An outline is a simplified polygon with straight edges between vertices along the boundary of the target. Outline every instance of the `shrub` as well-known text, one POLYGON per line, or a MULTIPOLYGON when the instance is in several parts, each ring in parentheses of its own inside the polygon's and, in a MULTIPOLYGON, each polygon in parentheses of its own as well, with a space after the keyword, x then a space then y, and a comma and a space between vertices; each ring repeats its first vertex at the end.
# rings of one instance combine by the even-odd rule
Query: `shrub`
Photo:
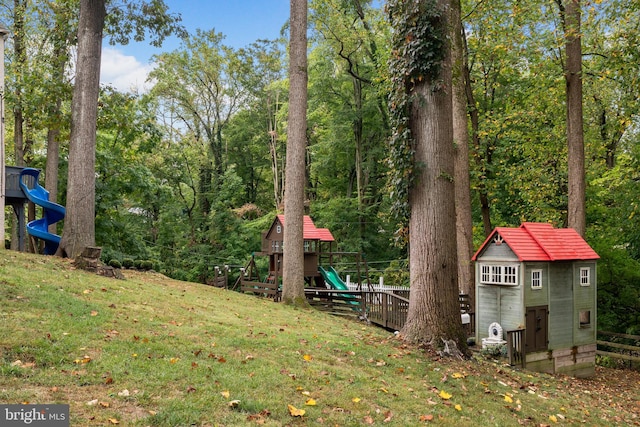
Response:
POLYGON ((125 268, 129 269, 134 267, 134 262, 133 260, 129 258, 126 258, 122 260, 122 266, 125 268))
POLYGON ((153 269, 153 262, 149 260, 142 260, 140 264, 140 268, 145 271, 148 271, 153 269))
POLYGON ((122 265, 119 260, 115 259, 111 259, 110 261, 109 259, 108 265, 114 268, 122 268, 122 265))

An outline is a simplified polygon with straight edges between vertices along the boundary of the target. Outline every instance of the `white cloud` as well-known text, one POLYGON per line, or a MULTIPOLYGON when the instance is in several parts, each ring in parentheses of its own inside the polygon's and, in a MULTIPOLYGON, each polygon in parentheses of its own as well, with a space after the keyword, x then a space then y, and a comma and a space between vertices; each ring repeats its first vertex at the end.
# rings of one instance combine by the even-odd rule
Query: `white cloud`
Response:
POLYGON ((101 65, 101 83, 110 85, 122 92, 146 92, 150 87, 150 83, 146 82, 149 72, 156 66, 153 64, 142 64, 133 56, 126 55, 116 49, 103 47, 101 65))

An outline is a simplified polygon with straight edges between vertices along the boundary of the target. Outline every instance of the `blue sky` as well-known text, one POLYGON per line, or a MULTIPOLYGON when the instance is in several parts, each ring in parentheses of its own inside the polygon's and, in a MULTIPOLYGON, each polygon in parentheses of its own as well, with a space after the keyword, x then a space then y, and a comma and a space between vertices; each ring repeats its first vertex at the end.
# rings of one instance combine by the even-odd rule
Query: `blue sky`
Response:
MULTIPOLYGON (((237 48, 246 46, 258 39, 274 39, 279 37, 281 28, 289 18, 289 0, 165 0, 171 13, 179 13, 182 17, 182 25, 192 34, 197 29, 209 30, 213 28, 226 36, 224 43, 237 48)), ((150 62, 152 55, 165 51, 171 51, 179 47, 179 40, 173 37, 165 41, 161 49, 154 48, 147 43, 135 43, 125 46, 109 46, 106 42, 103 48, 101 82, 111 84, 123 91, 134 89, 143 90, 147 74, 154 66, 150 62)))

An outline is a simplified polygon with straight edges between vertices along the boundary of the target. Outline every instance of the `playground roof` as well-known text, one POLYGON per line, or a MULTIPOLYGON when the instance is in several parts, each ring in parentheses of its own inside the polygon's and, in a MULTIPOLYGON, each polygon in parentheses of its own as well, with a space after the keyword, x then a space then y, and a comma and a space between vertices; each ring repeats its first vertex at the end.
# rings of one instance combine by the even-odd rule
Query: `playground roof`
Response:
POLYGON ((578 233, 573 228, 565 228, 557 229, 547 223, 539 223, 525 222, 519 228, 501 227, 496 227, 471 259, 475 261, 485 248, 492 242, 498 244, 505 242, 521 261, 558 261, 581 260, 594 260, 599 259, 598 255, 578 233))
MULTIPOLYGON (((305 215, 303 218, 303 239, 308 240, 318 240, 326 242, 331 242, 335 241, 335 240, 330 231, 326 228, 317 228, 310 217, 311 216, 305 215)), ((284 215, 277 215, 278 219, 283 226, 285 225, 285 219, 284 215)))

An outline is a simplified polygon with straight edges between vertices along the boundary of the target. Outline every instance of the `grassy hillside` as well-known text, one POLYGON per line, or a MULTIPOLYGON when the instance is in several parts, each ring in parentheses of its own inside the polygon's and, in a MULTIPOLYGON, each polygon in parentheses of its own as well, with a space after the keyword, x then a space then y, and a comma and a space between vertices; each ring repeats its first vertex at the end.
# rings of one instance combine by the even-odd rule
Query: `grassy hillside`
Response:
POLYGON ((596 379, 582 380, 516 371, 497 362, 478 359, 463 361, 442 360, 415 347, 406 345, 385 330, 310 310, 300 310, 255 297, 196 284, 175 281, 154 273, 125 272, 126 280, 107 279, 74 269, 69 261, 0 250, 0 403, 70 403, 71 425, 209 426, 264 425, 439 425, 549 425, 556 424, 619 425, 640 424, 640 375, 600 368, 596 379))

